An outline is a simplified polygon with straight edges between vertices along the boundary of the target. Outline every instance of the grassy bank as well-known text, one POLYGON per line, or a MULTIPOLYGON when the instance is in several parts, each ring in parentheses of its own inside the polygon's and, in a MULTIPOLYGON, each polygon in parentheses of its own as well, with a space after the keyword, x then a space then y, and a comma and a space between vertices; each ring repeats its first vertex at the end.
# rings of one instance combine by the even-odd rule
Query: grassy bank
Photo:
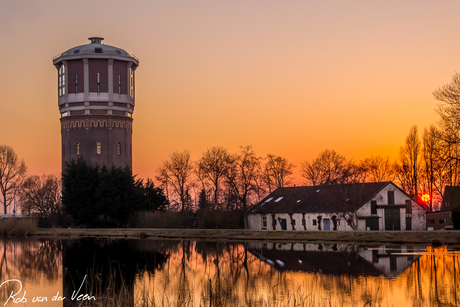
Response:
POLYGON ((386 243, 399 244, 418 243, 438 245, 460 245, 460 231, 387 231, 367 232, 334 232, 330 231, 316 232, 270 231, 234 230, 214 230, 192 229, 181 230, 161 229, 65 229, 56 228, 52 229, 38 229, 34 234, 34 236, 77 238, 86 237, 136 238, 179 239, 204 239, 236 241, 254 241, 265 240, 269 241, 308 242, 345 242, 368 243, 386 243))
POLYGON ((38 220, 35 218, 4 218, 0 220, 0 235, 5 236, 26 236, 31 235, 35 233, 37 229, 38 220))

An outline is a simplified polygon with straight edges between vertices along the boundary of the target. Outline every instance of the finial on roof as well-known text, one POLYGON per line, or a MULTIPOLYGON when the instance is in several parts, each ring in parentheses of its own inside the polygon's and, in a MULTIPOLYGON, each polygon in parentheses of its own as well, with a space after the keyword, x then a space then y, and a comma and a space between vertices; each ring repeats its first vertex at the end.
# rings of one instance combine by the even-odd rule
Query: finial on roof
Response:
POLYGON ((100 37, 89 37, 91 38, 87 38, 91 41, 91 44, 101 44, 102 40, 104 40, 104 38, 100 37))

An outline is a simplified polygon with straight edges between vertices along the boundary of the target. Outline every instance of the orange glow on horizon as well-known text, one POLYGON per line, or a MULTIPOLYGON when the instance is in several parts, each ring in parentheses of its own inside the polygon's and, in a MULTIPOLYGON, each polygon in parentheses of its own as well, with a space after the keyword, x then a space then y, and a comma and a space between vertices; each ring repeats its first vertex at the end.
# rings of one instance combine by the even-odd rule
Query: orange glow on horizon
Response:
POLYGON ((162 2, 143 0, 136 2, 136 18, 126 18, 124 2, 103 0, 96 3, 63 4, 56 6, 52 1, 42 1, 23 6, 20 1, 7 1, 0 12, 1 39, 9 44, 0 50, 0 60, 4 73, 0 75, 0 87, 2 94, 0 118, 0 144, 11 145, 28 166, 29 174, 60 173, 61 157, 59 112, 57 102, 57 70, 52 64, 52 57, 75 46, 87 43, 87 38, 96 34, 105 38, 104 43, 121 48, 141 59, 136 74, 136 105, 133 116, 133 172, 143 178, 154 178, 156 167, 174 151, 188 149, 196 161, 208 147, 222 146, 236 153, 240 146, 252 145, 258 156, 273 154, 284 157, 297 166, 297 173, 302 162, 314 158, 324 149, 332 149, 350 159, 357 160, 380 155, 396 159, 410 127, 416 123, 421 131, 439 119, 434 111, 438 105, 431 93, 448 81, 459 68, 458 54, 460 43, 452 38, 458 36, 458 27, 454 25, 460 2, 426 3, 422 5, 415 1, 387 3, 333 1, 329 2, 302 1, 285 3, 273 0, 224 2, 178 0, 162 2), (78 28, 69 30, 62 24, 80 24, 78 28))

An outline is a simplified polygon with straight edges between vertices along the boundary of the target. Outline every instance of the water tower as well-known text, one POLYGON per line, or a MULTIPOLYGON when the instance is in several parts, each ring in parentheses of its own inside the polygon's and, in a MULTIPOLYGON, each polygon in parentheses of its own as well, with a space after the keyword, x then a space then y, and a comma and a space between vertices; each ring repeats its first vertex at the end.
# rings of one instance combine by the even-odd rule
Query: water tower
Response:
POLYGON ((132 167, 132 136, 133 114, 135 103, 135 71, 139 64, 138 58, 122 49, 102 43, 103 37, 89 37, 90 43, 72 48, 54 57, 53 63, 58 72, 58 104, 61 117, 62 155, 62 170, 64 171, 66 162, 83 157, 88 164, 98 164, 110 167, 114 165, 123 167, 128 166, 132 167))

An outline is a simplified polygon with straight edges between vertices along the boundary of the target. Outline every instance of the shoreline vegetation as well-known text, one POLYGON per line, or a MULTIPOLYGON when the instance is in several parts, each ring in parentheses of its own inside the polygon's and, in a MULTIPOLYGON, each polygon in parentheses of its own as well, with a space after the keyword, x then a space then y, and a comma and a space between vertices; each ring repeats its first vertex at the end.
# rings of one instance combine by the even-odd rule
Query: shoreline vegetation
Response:
POLYGON ((237 229, 226 230, 224 229, 188 229, 116 228, 93 229, 40 228, 30 235, 34 237, 86 238, 101 238, 160 239, 171 239, 239 241, 304 242, 319 242, 340 243, 338 242, 361 243, 412 244, 429 244, 434 246, 447 245, 460 245, 460 231, 383 231, 361 232, 334 232, 330 231, 316 232, 288 231, 260 231, 237 229))
POLYGON ((137 239, 160 239, 236 241, 240 242, 257 241, 282 242, 293 242, 300 243, 307 242, 330 243, 341 243, 374 244, 378 243, 391 244, 429 244, 433 246, 450 245, 460 246, 460 231, 456 230, 421 231, 371 231, 363 232, 341 231, 319 231, 315 232, 299 231, 281 231, 230 229, 204 229, 200 228, 186 229, 156 228, 95 228, 91 229, 85 228, 37 228, 37 219, 33 218, 0 220, 0 236, 9 237, 66 238, 72 239, 85 238, 109 238, 118 239, 122 238, 137 239))

